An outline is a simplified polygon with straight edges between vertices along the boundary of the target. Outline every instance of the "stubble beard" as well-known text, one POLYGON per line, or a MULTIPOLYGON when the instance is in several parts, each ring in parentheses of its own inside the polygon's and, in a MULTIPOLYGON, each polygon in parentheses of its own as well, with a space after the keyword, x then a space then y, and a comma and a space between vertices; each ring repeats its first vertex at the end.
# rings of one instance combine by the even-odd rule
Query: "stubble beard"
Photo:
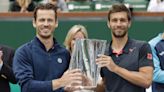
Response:
POLYGON ((121 34, 118 34, 114 32, 112 32, 113 36, 116 38, 124 38, 127 33, 127 31, 125 31, 121 34))

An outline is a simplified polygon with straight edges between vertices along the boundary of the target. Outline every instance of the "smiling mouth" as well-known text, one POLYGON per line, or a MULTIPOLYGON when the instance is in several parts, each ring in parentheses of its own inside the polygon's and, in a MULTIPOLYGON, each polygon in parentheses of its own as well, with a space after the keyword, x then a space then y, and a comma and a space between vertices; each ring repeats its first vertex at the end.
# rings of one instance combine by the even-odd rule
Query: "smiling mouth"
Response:
POLYGON ((49 28, 43 28, 43 30, 49 30, 49 28))
POLYGON ((120 29, 116 29, 116 32, 122 32, 124 30, 120 29))

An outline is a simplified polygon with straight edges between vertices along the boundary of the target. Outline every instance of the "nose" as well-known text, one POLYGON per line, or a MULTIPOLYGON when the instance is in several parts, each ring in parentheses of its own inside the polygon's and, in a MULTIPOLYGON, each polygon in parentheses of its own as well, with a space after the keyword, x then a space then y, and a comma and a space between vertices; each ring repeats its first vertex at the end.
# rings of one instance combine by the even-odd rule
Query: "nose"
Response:
POLYGON ((115 23, 120 24, 121 24, 121 21, 119 20, 115 23))
POLYGON ((121 26, 121 22, 119 21, 117 21, 116 24, 116 26, 121 26))
POLYGON ((48 21, 44 21, 44 25, 47 26, 49 25, 48 21))

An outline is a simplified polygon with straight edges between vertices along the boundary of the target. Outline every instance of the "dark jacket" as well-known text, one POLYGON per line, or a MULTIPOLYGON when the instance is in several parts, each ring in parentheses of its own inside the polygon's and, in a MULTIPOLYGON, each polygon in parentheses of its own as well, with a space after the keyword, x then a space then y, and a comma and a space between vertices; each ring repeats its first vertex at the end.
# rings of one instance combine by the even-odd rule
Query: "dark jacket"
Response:
POLYGON ((21 87, 21 92, 60 92, 64 92, 63 88, 60 88, 54 91, 53 91, 52 86, 52 80, 60 78, 63 74, 68 68, 69 67, 70 55, 68 51, 57 42, 56 42, 54 38, 54 44, 52 48, 47 51, 45 47, 41 41, 36 37, 33 40, 23 45, 16 50, 13 62, 13 69, 15 76, 18 81, 18 82, 21 87))
POLYGON ((2 45, 0 45, 0 50, 4 51, 3 52, 2 61, 3 59, 3 65, 0 71, 0 92, 10 92, 10 88, 9 83, 10 82, 15 84, 16 82, 16 80, 11 67, 12 67, 12 62, 14 54, 14 50, 6 46, 2 45))

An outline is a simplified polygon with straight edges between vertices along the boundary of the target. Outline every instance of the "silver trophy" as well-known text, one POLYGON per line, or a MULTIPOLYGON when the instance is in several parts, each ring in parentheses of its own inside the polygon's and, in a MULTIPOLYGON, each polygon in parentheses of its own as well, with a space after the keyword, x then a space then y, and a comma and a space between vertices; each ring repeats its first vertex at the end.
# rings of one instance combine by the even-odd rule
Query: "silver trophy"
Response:
MULTIPOLYGON (((103 54, 105 53, 106 45, 107 41, 105 40, 89 39, 79 39, 75 41, 74 48, 72 53, 71 60, 70 64, 69 69, 80 69, 82 72, 84 76, 84 78, 81 85, 79 86, 83 89, 88 88, 93 88, 97 86, 98 81, 100 77, 100 69, 96 64, 96 59, 99 54, 103 54)), ((76 86, 78 85, 73 85, 76 86)))

